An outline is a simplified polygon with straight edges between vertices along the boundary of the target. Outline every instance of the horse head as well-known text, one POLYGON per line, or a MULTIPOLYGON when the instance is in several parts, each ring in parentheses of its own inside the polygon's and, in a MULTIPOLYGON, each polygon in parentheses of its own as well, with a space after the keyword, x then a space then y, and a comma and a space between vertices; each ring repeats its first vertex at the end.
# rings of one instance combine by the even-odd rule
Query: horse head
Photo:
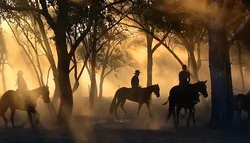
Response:
POLYGON ((44 103, 49 103, 50 102, 49 93, 50 95, 49 88, 47 85, 42 87, 42 92, 41 94, 42 96, 43 101, 44 99, 44 103))
POLYGON ((157 95, 155 96, 160 97, 160 89, 158 84, 154 84, 156 85, 153 85, 153 92, 157 95))
POLYGON ((198 89, 198 93, 199 91, 205 98, 208 97, 207 88, 206 84, 207 80, 205 81, 198 81, 198 82, 197 86, 198 85, 197 91, 198 89))

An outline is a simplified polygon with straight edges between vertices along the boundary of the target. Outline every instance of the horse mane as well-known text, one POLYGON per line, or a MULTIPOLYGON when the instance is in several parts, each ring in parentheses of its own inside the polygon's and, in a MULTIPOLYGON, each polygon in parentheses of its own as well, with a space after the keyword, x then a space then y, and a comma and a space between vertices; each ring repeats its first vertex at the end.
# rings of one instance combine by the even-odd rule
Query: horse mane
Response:
POLYGON ((190 84, 191 86, 195 86, 200 84, 204 82, 200 81, 198 81, 198 82, 190 84))
POLYGON ((40 87, 30 90, 30 92, 40 93, 44 91, 49 87, 45 86, 40 86, 40 87))
POLYGON ((150 89, 158 85, 156 84, 152 85, 142 88, 145 89, 150 89))

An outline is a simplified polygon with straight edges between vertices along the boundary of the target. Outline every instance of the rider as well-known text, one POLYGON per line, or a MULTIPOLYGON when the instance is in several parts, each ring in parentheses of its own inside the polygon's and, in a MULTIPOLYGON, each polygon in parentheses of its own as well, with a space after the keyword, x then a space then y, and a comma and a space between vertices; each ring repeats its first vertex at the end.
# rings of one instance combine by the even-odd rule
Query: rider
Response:
POLYGON ((190 74, 188 70, 187 71, 187 66, 186 65, 182 65, 182 71, 179 72, 179 85, 183 86, 184 87, 188 86, 190 81, 190 74))
MULTIPOLYGON (((186 65, 184 65, 186 64, 182 65, 182 71, 179 72, 179 86, 183 87, 181 88, 185 90, 190 86, 190 72, 188 70, 186 65)), ((196 99, 192 102, 194 102, 196 103, 200 101, 199 98, 197 99, 196 99)))
POLYGON ((133 94, 131 95, 135 95, 140 87, 139 82, 139 76, 141 72, 139 70, 135 70, 134 76, 132 77, 131 82, 132 90, 133 94))
POLYGON ((17 80, 17 84, 18 88, 17 89, 17 93, 18 91, 20 95, 21 94, 24 98, 28 100, 27 98, 28 96, 28 91, 27 84, 23 76, 24 74, 25 73, 21 70, 20 69, 17 73, 17 77, 18 75, 17 80))

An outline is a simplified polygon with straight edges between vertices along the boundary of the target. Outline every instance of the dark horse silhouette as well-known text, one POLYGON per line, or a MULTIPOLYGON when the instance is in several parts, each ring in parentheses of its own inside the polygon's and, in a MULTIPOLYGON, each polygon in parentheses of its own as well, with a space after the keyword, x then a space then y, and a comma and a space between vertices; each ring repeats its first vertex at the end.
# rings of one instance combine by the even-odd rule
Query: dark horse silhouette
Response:
POLYGON ((208 81, 199 81, 199 82, 192 84, 188 87, 184 88, 179 86, 175 86, 172 88, 171 88, 169 97, 167 102, 162 105, 166 105, 169 100, 169 109, 167 117, 167 122, 169 120, 172 114, 173 114, 175 128, 179 123, 179 113, 182 108, 188 109, 189 111, 189 113, 187 121, 187 125, 189 128, 189 121, 192 115, 194 125, 195 123, 195 119, 194 115, 195 111, 194 106, 198 103, 193 101, 195 101, 199 98, 200 92, 205 98, 208 96, 206 88, 206 82, 208 81), (175 110, 175 106, 176 108, 177 106, 176 111, 175 110), (177 116, 176 113, 174 112, 177 112, 177 116), (182 90, 185 89, 185 91, 182 90))
POLYGON ((241 112, 243 111, 247 112, 248 116, 248 120, 250 120, 250 93, 249 91, 246 95, 244 94, 237 94, 235 97, 235 104, 234 109, 236 112, 237 117, 237 121, 240 122, 242 120, 241 117, 241 112))
POLYGON ((150 109, 150 102, 149 104, 150 98, 153 92, 155 93, 157 97, 160 97, 160 89, 158 84, 154 85, 152 85, 145 88, 140 88, 137 95, 132 95, 132 89, 130 88, 123 87, 118 89, 115 94, 110 106, 110 112, 111 114, 115 113, 116 118, 118 118, 117 113, 117 109, 119 105, 122 109, 124 112, 126 116, 127 114, 127 113, 124 108, 124 105, 127 99, 128 100, 133 101, 139 103, 137 114, 138 116, 140 111, 140 110, 143 104, 145 103, 147 106, 149 113, 149 114, 151 118, 153 117, 151 112, 150 109))
POLYGON ((28 91, 27 93, 29 94, 30 100, 28 101, 20 96, 18 92, 14 90, 9 90, 4 93, 0 100, 0 116, 1 118, 2 116, 5 123, 6 128, 8 123, 8 122, 5 116, 5 113, 9 107, 11 110, 11 117, 10 117, 12 125, 15 128, 14 120, 15 110, 20 110, 27 111, 32 127, 34 127, 34 126, 31 113, 35 114, 38 118, 38 123, 39 121, 39 114, 36 110, 36 102, 39 97, 42 96, 41 98, 44 100, 44 103, 50 103, 49 92, 48 86, 44 86, 28 91))

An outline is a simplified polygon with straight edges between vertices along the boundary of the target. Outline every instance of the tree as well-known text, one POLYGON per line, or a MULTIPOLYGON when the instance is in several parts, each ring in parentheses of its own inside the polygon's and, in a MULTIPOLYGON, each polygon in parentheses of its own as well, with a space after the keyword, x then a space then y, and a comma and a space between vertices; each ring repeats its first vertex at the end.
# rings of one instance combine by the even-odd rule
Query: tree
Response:
POLYGON ((94 0, 89 3, 81 2, 83 3, 77 3, 72 1, 60 0, 54 1, 36 0, 31 2, 25 1, 9 1, 3 0, 0 4, 0 8, 5 12, 20 11, 33 12, 44 18, 54 33, 54 37, 56 48, 57 56, 58 84, 61 93, 60 100, 61 101, 59 109, 58 118, 59 123, 68 123, 71 115, 73 104, 72 90, 69 77, 70 69, 70 64, 71 60, 74 55, 76 50, 85 37, 91 29, 93 22, 99 20, 95 17, 111 5, 118 4, 115 1, 114 4, 107 3, 94 0), (70 24, 69 17, 71 18, 74 17, 74 19, 79 20, 76 24, 82 27, 78 29, 75 29, 77 33, 75 38, 70 49, 68 49, 66 39, 67 41, 67 35, 72 29, 72 25, 70 24), (83 13, 74 13, 75 10, 79 10, 83 13))
POLYGON ((117 28, 113 28, 108 34, 107 32, 106 38, 109 39, 109 40, 103 49, 101 49, 97 56, 97 60, 98 64, 97 65, 97 69, 101 71, 100 75, 99 92, 99 98, 102 99, 103 89, 103 84, 106 77, 113 72, 117 72, 118 69, 124 66, 127 66, 131 64, 130 59, 131 61, 131 58, 124 47, 121 46, 124 40, 126 40, 126 36, 123 30, 118 30, 117 28))
MULTIPOLYGON (((4 71, 5 69, 5 64, 9 64, 7 62, 7 51, 5 43, 4 36, 3 32, 2 27, 0 27, 0 65, 1 65, 0 69, 2 81, 3 89, 4 91, 8 90, 6 88, 5 73, 4 71)), ((1 26, 1 21, 0 20, 0 24, 1 26)))
MULTIPOLYGON (((196 6, 192 6, 185 1, 178 1, 166 2, 162 0, 151 1, 152 8, 156 11, 164 14, 158 18, 165 23, 170 22, 179 22, 183 19, 178 19, 179 15, 185 16, 185 20, 190 20, 191 23, 198 21, 205 27, 208 32, 209 54, 209 65, 212 88, 211 87, 212 95, 212 108, 210 124, 218 127, 225 126, 229 125, 231 123, 233 114, 232 107, 233 94, 232 93, 232 83, 230 62, 229 47, 227 37, 227 27, 231 20, 232 22, 232 17, 237 17, 234 12, 235 9, 238 9, 239 1, 225 0, 215 0, 203 1, 193 0, 192 2, 196 3, 196 6)), ((158 16, 154 15, 156 17, 158 16)))

